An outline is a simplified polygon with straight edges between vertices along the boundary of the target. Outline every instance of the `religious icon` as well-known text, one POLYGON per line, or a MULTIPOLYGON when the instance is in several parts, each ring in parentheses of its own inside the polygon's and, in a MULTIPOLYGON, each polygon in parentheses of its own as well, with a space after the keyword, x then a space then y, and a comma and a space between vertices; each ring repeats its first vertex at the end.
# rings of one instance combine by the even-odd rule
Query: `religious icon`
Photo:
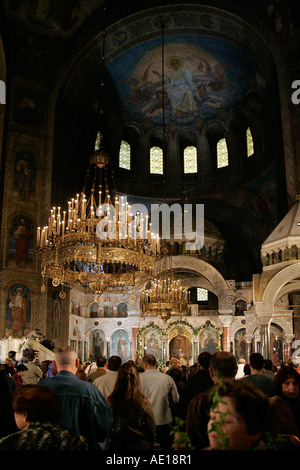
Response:
POLYGON ((247 357, 246 338, 246 331, 243 327, 243 329, 240 329, 236 332, 234 340, 235 340, 235 356, 237 360, 241 358, 246 359, 247 357))
POLYGON ((96 329, 91 333, 90 338, 90 348, 91 356, 96 360, 99 358, 104 357, 106 352, 105 341, 105 336, 103 331, 98 329, 96 329))
POLYGON ((14 180, 13 187, 19 198, 23 201, 29 201, 35 190, 36 168, 36 161, 35 157, 31 152, 25 151, 20 151, 15 155, 14 174, 14 180))
POLYGON ((123 362, 129 359, 130 357, 130 344, 128 336, 128 334, 125 330, 121 329, 118 329, 113 333, 112 338, 112 351, 113 355, 117 355, 121 358, 123 362))
POLYGON ((20 215, 13 218, 11 226, 9 246, 9 259, 14 258, 16 268, 24 268, 28 267, 33 257, 33 243, 32 224, 31 220, 27 216, 20 215))
POLYGON ((212 354, 214 354, 219 348, 219 337, 217 332, 214 328, 208 327, 204 328, 203 329, 199 335, 199 348, 200 352, 207 351, 212 354))
POLYGON ((20 284, 16 284, 11 286, 8 292, 7 302, 6 317, 6 329, 11 330, 11 334, 14 336, 20 337, 24 335, 26 331, 30 329, 31 302, 30 297, 30 293, 28 289, 24 285, 20 284))
POLYGON ((162 352, 160 342, 160 338, 158 332, 152 330, 145 335, 145 340, 144 344, 145 348, 145 353, 155 355, 153 356, 157 359, 161 359, 162 352))

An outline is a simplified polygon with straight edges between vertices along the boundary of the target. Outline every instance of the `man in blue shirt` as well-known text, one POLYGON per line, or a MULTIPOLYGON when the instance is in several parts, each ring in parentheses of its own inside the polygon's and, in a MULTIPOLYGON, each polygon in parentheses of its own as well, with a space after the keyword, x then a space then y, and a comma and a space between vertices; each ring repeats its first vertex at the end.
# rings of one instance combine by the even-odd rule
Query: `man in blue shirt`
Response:
POLYGON ((86 381, 81 380, 75 375, 79 365, 79 360, 75 351, 69 347, 61 347, 55 354, 55 359, 54 364, 57 370, 57 374, 53 377, 39 381, 38 385, 48 386, 56 395, 60 399, 62 416, 60 423, 62 427, 87 438, 89 450, 101 450, 109 432, 112 424, 112 411, 110 407, 102 394, 94 385, 86 381))

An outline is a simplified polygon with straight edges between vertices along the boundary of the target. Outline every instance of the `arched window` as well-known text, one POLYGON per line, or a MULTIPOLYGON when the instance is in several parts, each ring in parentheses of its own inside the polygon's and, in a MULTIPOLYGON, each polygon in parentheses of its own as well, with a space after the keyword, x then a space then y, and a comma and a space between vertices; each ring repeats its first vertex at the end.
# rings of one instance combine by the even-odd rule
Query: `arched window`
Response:
POLYGON ((131 169, 131 147, 129 143, 127 141, 123 140, 121 142, 119 154, 119 167, 124 169, 129 170, 131 169))
POLYGON ((203 302, 204 301, 208 301, 208 290, 204 288, 201 288, 197 287, 197 299, 198 303, 199 301, 203 302))
POLYGON ((197 150, 195 146, 188 146, 184 148, 183 155, 184 170, 184 174, 190 174, 197 173, 197 150))
POLYGON ((162 147, 154 146, 150 148, 150 174, 155 174, 162 175, 163 173, 163 151, 162 147))
POLYGON ((247 157, 249 157, 253 155, 254 153, 254 147, 252 135, 249 127, 248 126, 246 133, 247 151, 247 157))
POLYGON ((217 169, 225 167, 229 165, 228 152, 228 150, 226 140, 224 137, 217 142, 217 169))

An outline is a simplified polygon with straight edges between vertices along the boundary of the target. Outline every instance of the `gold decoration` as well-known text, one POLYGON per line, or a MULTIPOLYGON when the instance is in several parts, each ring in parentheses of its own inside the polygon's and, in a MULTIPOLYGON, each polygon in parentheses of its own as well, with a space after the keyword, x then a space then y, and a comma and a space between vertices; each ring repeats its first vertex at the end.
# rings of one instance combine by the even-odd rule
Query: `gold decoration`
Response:
POLYGON ((131 208, 123 196, 120 200, 116 190, 113 204, 110 197, 110 193, 107 182, 107 165, 109 161, 108 154, 101 148, 101 134, 98 132, 94 153, 91 158, 86 180, 86 184, 92 167, 94 171, 89 198, 85 196, 86 186, 79 195, 68 202, 68 211, 61 212, 61 207, 54 207, 51 211, 47 226, 37 231, 37 248, 41 257, 41 268, 42 274, 52 279, 53 285, 57 286, 61 284, 72 287, 76 286, 84 291, 98 294, 102 293, 109 287, 131 286, 135 285, 137 274, 146 274, 150 277, 154 274, 156 260, 160 255, 160 242, 158 236, 151 232, 151 225, 147 215, 144 221, 143 215, 131 213, 131 208), (105 192, 102 196, 102 183, 103 179, 105 183, 105 192), (98 181, 98 193, 96 197, 96 181, 98 181))
POLYGON ((175 280, 173 272, 165 272, 165 273, 152 279, 148 285, 140 290, 140 299, 141 309, 144 314, 158 315, 165 321, 171 317, 171 314, 177 314, 181 315, 186 312, 189 301, 189 289, 187 286, 183 286, 179 279, 175 280))

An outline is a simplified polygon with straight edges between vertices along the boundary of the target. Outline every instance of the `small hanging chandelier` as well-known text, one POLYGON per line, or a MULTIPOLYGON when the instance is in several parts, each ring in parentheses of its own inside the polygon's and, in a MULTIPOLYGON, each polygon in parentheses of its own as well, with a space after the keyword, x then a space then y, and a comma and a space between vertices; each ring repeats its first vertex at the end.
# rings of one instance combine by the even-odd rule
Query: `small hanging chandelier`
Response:
POLYGON ((183 285, 179 279, 174 279, 174 275, 173 272, 166 272, 158 276, 154 277, 146 287, 140 289, 140 305, 142 314, 159 315, 166 322, 172 315, 181 315, 186 313, 190 298, 189 288, 183 285))
POLYGON ((87 292, 101 294, 109 287, 135 286, 136 277, 141 275, 152 276, 155 270, 155 263, 160 255, 160 244, 159 237, 151 231, 151 226, 149 218, 139 214, 131 214, 131 208, 124 197, 119 198, 117 190, 114 188, 114 203, 112 203, 107 180, 107 168, 109 161, 109 155, 101 146, 101 135, 98 131, 93 155, 91 157, 84 187, 80 195, 68 202, 68 211, 61 212, 61 207, 54 207, 51 211, 47 226, 37 229, 37 249, 40 256, 41 270, 42 275, 51 278, 53 286, 65 285, 78 288, 87 292), (86 196, 86 187, 90 178, 91 169, 93 173, 89 197, 86 196))

